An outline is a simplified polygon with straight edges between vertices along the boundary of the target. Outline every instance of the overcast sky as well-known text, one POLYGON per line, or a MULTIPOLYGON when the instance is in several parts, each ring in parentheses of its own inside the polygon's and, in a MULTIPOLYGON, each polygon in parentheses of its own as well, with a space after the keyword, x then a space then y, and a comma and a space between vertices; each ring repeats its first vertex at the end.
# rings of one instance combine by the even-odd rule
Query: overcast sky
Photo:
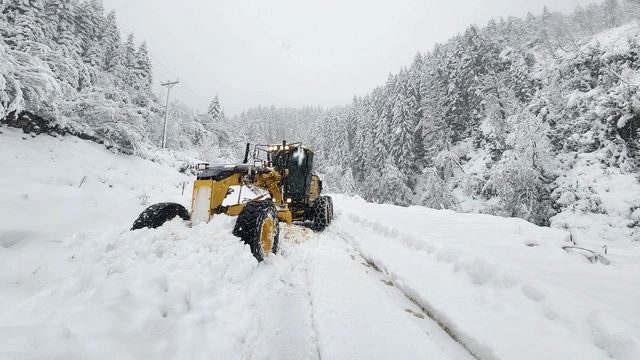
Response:
POLYGON ((545 3, 553 11, 571 12, 576 5, 594 2, 586 0, 280 0, 261 1, 233 0, 104 0, 106 10, 116 9, 118 22, 124 31, 135 33, 137 42, 147 40, 150 53, 170 71, 165 70, 154 60, 154 72, 160 79, 173 78, 169 71, 182 81, 171 93, 188 104, 204 109, 217 93, 227 114, 232 115, 257 105, 296 106, 312 105, 324 107, 349 103, 354 95, 365 95, 378 85, 384 84, 390 72, 396 73, 401 67, 409 65, 417 51, 430 51, 435 43, 444 41, 465 29, 472 22, 483 26, 490 19, 508 15, 525 16, 529 11, 539 15, 545 3))

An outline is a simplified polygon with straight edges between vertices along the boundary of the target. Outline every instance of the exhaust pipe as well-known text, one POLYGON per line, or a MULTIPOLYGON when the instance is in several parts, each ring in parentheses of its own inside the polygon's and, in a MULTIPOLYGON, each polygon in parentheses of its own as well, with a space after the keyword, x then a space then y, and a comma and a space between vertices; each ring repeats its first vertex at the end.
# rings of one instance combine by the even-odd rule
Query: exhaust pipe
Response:
POLYGON ((243 162, 243 164, 247 164, 249 159, 250 143, 247 143, 246 146, 245 154, 243 162))

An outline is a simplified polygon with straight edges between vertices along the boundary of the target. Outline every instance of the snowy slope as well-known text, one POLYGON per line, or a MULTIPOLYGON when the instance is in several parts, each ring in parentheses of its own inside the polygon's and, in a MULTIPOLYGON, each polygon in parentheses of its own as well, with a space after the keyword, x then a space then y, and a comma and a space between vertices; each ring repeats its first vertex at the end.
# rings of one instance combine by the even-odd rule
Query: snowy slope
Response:
POLYGON ((0 359, 12 359, 456 359, 510 359, 637 359, 640 333, 637 293, 638 256, 617 256, 615 248, 608 257, 612 265, 592 264, 581 255, 561 250, 567 239, 565 231, 539 228, 520 220, 373 204, 341 196, 335 196, 336 220, 323 234, 315 233, 303 226, 282 226, 280 253, 258 264, 245 246, 230 234, 235 219, 223 216, 193 227, 177 219, 156 230, 127 231, 142 208, 140 194, 146 194, 154 202, 169 200, 189 204, 190 190, 181 195, 181 183, 194 180, 169 167, 132 157, 111 154, 98 145, 74 138, 26 137, 14 130, 0 129, 0 359))

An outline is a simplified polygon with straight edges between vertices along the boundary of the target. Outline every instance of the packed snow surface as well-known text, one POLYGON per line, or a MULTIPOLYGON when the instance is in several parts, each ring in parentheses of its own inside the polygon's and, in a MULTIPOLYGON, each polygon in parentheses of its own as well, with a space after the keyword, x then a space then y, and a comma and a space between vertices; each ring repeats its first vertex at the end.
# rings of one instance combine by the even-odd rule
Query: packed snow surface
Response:
POLYGON ((639 249, 627 241, 622 249, 612 245, 604 257, 611 263, 592 262, 580 252, 562 250, 569 240, 567 231, 536 227, 522 220, 433 210, 420 207, 403 208, 369 203, 342 195, 334 196, 336 220, 321 234, 302 225, 282 226, 280 252, 258 265, 247 247, 231 234, 235 219, 219 214, 210 223, 191 226, 178 218, 157 229, 129 230, 134 219, 149 203, 175 201, 190 207, 193 178, 179 173, 175 169, 138 158, 112 154, 100 146, 75 138, 31 137, 3 127, 0 142, 0 359, 474 359, 640 359, 639 249))

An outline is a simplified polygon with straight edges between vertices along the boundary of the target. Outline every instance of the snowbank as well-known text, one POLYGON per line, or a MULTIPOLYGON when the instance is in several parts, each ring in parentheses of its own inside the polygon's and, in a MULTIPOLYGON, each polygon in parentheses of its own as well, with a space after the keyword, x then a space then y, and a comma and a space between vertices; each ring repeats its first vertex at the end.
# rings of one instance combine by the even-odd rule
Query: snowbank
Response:
POLYGON ((182 184, 186 183, 185 193, 189 193, 189 184, 193 179, 171 168, 132 156, 118 155, 105 150, 104 146, 70 136, 56 138, 44 135, 33 138, 16 130, 3 128, 0 135, 0 196, 3 215, 0 219, 0 231, 9 228, 15 231, 34 234, 52 240, 75 234, 80 231, 110 229, 114 226, 125 228, 130 225, 137 215, 149 202, 176 201, 189 205, 189 196, 182 196, 182 184))

